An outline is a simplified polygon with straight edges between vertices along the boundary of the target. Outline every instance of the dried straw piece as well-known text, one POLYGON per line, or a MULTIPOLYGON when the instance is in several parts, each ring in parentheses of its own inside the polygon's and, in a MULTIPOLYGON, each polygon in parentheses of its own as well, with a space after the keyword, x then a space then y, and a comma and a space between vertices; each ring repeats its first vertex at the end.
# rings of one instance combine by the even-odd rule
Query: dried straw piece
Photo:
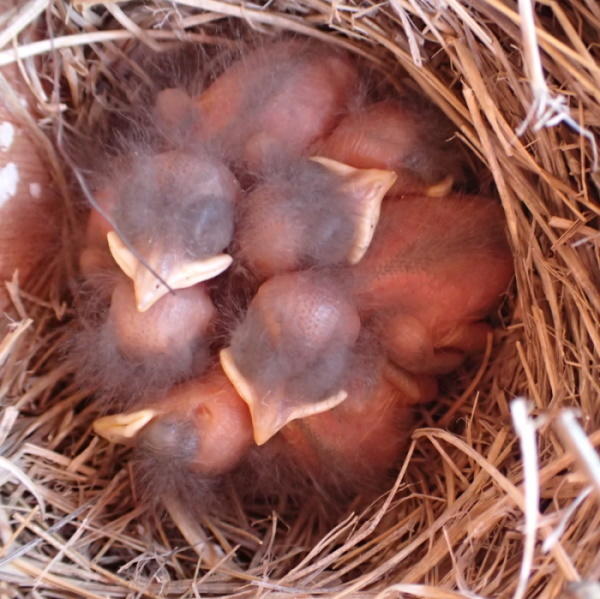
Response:
POLYGON ((558 416, 556 420, 556 427, 563 442, 569 450, 573 452, 579 465, 584 471, 595 488, 598 500, 600 500, 600 457, 588 439, 585 433, 576 421, 575 416, 572 410, 563 410, 558 416))

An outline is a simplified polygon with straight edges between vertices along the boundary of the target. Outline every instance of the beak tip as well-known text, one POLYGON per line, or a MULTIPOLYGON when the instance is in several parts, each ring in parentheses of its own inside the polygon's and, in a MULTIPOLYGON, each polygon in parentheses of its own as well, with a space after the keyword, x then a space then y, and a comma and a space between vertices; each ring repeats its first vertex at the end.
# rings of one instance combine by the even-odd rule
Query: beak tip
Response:
POLYGON ((253 416, 253 434, 254 440, 257 446, 263 445, 276 435, 279 431, 287 425, 288 421, 282 419, 277 417, 272 413, 267 412, 263 413, 259 412, 253 416))
POLYGON ((135 281, 134 283, 135 299, 137 311, 142 313, 148 310, 159 300, 168 293, 168 289, 162 285, 158 286, 154 283, 154 287, 151 289, 146 289, 147 285, 135 281))
POLYGON ((151 306, 153 302, 151 303, 143 301, 138 301, 136 304, 137 311, 141 313, 146 312, 151 306))

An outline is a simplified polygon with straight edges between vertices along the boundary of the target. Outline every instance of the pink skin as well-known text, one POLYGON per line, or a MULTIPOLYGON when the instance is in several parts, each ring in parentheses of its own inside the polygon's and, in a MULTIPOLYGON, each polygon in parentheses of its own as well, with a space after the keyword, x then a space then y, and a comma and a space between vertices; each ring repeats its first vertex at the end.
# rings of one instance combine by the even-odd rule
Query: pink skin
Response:
POLYGON ((205 376, 174 387, 160 400, 144 407, 158 411, 156 417, 141 430, 136 439, 137 446, 146 453, 154 455, 162 461, 170 461, 171 467, 176 467, 178 462, 191 471, 210 476, 220 475, 234 468, 253 445, 251 419, 246 405, 241 399, 221 371, 217 369, 205 376))
POLYGON ((511 254, 504 236, 501 209, 491 200, 481 197, 449 196, 445 198, 410 197, 384 206, 378 230, 366 255, 354 270, 357 299, 362 315, 371 316, 378 327, 383 341, 396 364, 412 372, 434 374, 449 372, 460 364, 465 354, 480 352, 485 346, 486 335, 490 328, 483 320, 497 305, 511 278, 513 271, 511 254))
POLYGON ((197 110, 193 100, 183 89, 177 88, 168 88, 158 92, 153 109, 153 116, 158 127, 168 139, 172 139, 177 143, 181 143, 181 135, 185 136, 195 129, 197 125, 197 110))
MULTIPOLYGON (((288 217, 284 206, 278 205, 274 206, 264 202, 252 205, 251 222, 249 227, 245 221, 244 227, 240 229, 237 240, 243 254, 243 259, 249 266, 255 276, 262 280, 279 273, 293 271, 298 264, 298 257, 302 231, 288 217), (265 222, 264 217, 268 214, 269 228, 258 226, 259 221, 265 222)), ((248 197, 249 201, 262 199, 255 197, 248 197)))
MULTIPOLYGON (((95 209, 91 207, 86 226, 84 245, 79 258, 79 265, 81 273, 86 277, 95 272, 106 269, 116 267, 114 260, 110 254, 107 243, 107 233, 113 229, 112 225, 95 209)), ((112 190, 109 188, 104 188, 94 194, 95 199, 105 211, 110 212, 114 206, 115 200, 112 190)))
POLYGON ((214 306, 202 284, 168 294, 144 313, 137 310, 133 288, 129 279, 123 277, 114 288, 108 318, 108 322, 117 338, 117 345, 122 353, 129 358, 138 359, 148 355, 159 355, 163 353, 177 353, 205 336, 216 313, 214 306))
MULTIPOLYGON (((447 172, 440 176, 436 173, 444 170, 442 165, 435 163, 440 160, 439 152, 432 151, 444 140, 429 140, 424 136, 426 127, 431 127, 431 123, 423 124, 423 118, 416 109, 409 109, 400 102, 390 101, 382 101, 345 116, 327 139, 315 145, 314 152, 359 168, 378 168, 394 170, 399 176, 394 186, 390 191, 390 195, 406 193, 424 193, 429 186, 436 183, 452 171, 454 165, 448 165, 447 172)), ((431 121, 432 115, 427 114, 426 118, 431 121)))
POLYGON ((416 374, 399 367, 388 360, 383 371, 383 375, 388 382, 400 393, 407 404, 414 405, 431 401, 438 395, 438 385, 437 380, 434 376, 425 374, 416 374))
POLYGON ((263 280, 278 273, 289 272, 297 269, 303 231, 289 217, 285 204, 268 201, 276 197, 279 192, 277 188, 271 185, 264 185, 249 194, 245 207, 247 214, 242 220, 242 225, 237 233, 237 242, 244 260, 250 267, 254 275, 263 280), (265 221, 270 223, 268 228, 264 226, 265 221))
MULTIPOLYGON (((27 127, 21 120, 20 110, 12 104, 9 97, 0 97, 0 122, 5 133, 4 141, 7 145, 0 148, 0 178, 2 182, 0 193, 0 312, 9 309, 10 303, 6 294, 4 281, 12 279, 15 271, 19 271, 19 285, 35 292, 32 286, 36 280, 32 275, 42 259, 48 267, 48 257, 58 253, 60 225, 60 206, 48 165, 44 162, 43 153, 38 151, 38 145, 30 135, 27 127)), ((30 107, 35 106, 35 100, 22 82, 16 65, 9 65, 1 69, 2 74, 20 97, 30 107)), ((7 320, 2 318, 0 322, 0 329, 7 320)), ((14 102, 19 104, 19 97, 14 102)))
POLYGON ((282 150, 297 156, 317 139, 332 129, 339 115, 354 93, 358 75, 350 60, 344 55, 321 47, 313 52, 305 42, 282 41, 252 51, 229 67, 197 100, 203 137, 207 140, 224 137, 228 143, 239 147, 240 157, 252 168, 260 167, 282 150))
POLYGON ((296 462, 318 480, 335 479, 337 473, 344 480, 354 483, 362 481, 373 483, 381 482, 389 469, 394 467, 408 440, 412 419, 410 402, 385 379, 381 378, 376 387, 369 392, 354 390, 344 402, 332 410, 291 423, 281 431, 281 435, 296 462))

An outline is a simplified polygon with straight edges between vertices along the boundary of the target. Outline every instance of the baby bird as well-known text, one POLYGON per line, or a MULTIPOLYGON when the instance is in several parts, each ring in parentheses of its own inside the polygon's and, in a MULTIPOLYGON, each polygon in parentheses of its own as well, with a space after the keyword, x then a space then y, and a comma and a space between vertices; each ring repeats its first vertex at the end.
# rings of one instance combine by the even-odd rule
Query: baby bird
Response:
POLYGON ((0 339, 11 321, 3 315, 12 308, 5 286, 5 281, 10 281, 18 269, 20 287, 36 294, 42 293, 41 285, 47 285, 50 259, 60 254, 61 203, 52 178, 52 172, 46 159, 43 147, 29 129, 27 119, 37 118, 34 109, 36 101, 20 74, 18 66, 14 65, 2 66, 0 73, 6 80, 6 87, 14 90, 15 94, 3 90, 0 94, 0 339), (45 275, 40 277, 39 267, 42 263, 45 275))
POLYGON ((240 163, 252 171, 258 171, 284 158, 299 156, 316 140, 331 130, 356 92, 358 81, 358 72, 347 55, 335 49, 311 41, 285 40, 261 46, 244 54, 241 58, 232 64, 197 98, 201 136, 206 141, 219 144, 236 163, 240 163))
POLYGON ((241 204, 236 239, 240 257, 255 275, 262 279, 278 274, 315 266, 328 266, 338 264, 353 264, 359 261, 368 247, 378 222, 381 202, 397 177, 393 172, 374 169, 357 169, 326 158, 298 159, 286 168, 277 170, 256 187, 241 204))
POLYGON ((274 277, 260 287, 245 316, 232 333, 230 346, 220 352, 220 360, 224 371, 250 410, 256 444, 262 445, 292 420, 328 410, 344 401, 348 395, 344 385, 351 361, 352 349, 359 335, 360 323, 355 307, 344 296, 343 289, 323 273, 307 271, 274 277))
POLYGON ((120 272, 99 272, 86 280, 80 288, 78 329, 73 334, 69 349, 70 358, 76 378, 85 386, 91 386, 107 404, 131 405, 151 390, 157 392, 204 371, 210 362, 209 348, 212 337, 212 327, 216 311, 204 285, 200 284, 169 294, 145 312, 138 312, 134 291, 129 281, 120 272))
POLYGON ((96 433, 111 442, 134 445, 139 455, 155 464, 159 475, 161 471, 177 470, 209 477, 219 476, 235 468, 253 444, 251 419, 247 407, 218 367, 201 379, 194 379, 174 387, 157 398, 141 401, 136 410, 102 417, 94 421, 93 428, 96 433))
MULTIPOLYGON (((353 496, 358 495, 371 499, 374 493, 382 491, 384 483, 388 483, 391 470, 396 466, 408 439, 412 424, 412 404, 416 401, 426 401, 432 397, 423 395, 417 398, 404 392, 405 385, 400 390, 386 378, 386 359, 378 342, 370 330, 362 330, 345 359, 346 363, 341 381, 346 397, 342 402, 315 414, 308 413, 290 421, 265 443, 253 449, 237 477, 246 482, 241 488, 242 496, 249 493, 289 493, 306 501, 306 494, 318 497, 318 508, 323 507, 325 515, 334 513, 353 496), (256 484, 248 489, 248 479, 256 484)), ((266 393, 263 398, 266 405, 272 400, 266 393)), ((271 360, 276 361, 278 356, 274 355, 271 360)))
POLYGON ((293 461, 297 468, 310 477, 325 496, 331 493, 360 493, 366 495, 378 490, 383 483, 389 482, 388 477, 400 458, 409 438, 413 419, 411 402, 383 376, 381 355, 372 349, 360 362, 354 361, 352 372, 345 382, 348 397, 345 401, 330 410, 291 422, 281 430, 280 434, 285 444, 283 449, 293 461))
POLYGON ((449 372, 461 363, 465 355, 483 350, 490 327, 484 320, 498 303, 513 274, 512 260, 504 230, 504 220, 500 205, 485 197, 452 195, 442 198, 412 196, 383 205, 380 223, 370 247, 362 261, 350 272, 360 312, 376 326, 382 342, 397 365, 416 373, 438 374, 449 372))
MULTIPOLYGON (((112 209, 111 214, 120 231, 110 230, 107 236, 109 248, 115 261, 127 276, 134 281, 137 310, 146 311, 171 289, 183 289, 216 276, 228 268, 232 260, 224 251, 231 241, 233 233, 234 206, 240 193, 237 181, 224 163, 211 155, 199 151, 190 153, 179 149, 154 155, 137 154, 126 157, 111 175, 114 180, 108 181, 100 188, 99 194, 112 209), (156 273, 166 283, 168 288, 157 278, 156 273), (128 248, 130 243, 135 252, 128 248)), ((107 225, 100 222, 99 229, 107 225)))
POLYGON ((345 116, 328 138, 315 144, 313 150, 317 153, 359 168, 393 169, 399 177, 391 193, 397 194, 418 193, 440 197, 449 194, 454 182, 462 176, 456 147, 448 141, 451 131, 443 117, 431 108, 404 101, 386 100, 362 108, 345 116))

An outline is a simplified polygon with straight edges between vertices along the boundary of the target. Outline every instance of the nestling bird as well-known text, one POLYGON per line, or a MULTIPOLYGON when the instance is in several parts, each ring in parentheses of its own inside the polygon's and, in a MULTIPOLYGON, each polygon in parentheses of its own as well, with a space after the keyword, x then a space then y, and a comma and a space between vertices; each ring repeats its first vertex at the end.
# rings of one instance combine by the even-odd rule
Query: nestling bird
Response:
POLYGON ((317 157, 312 159, 298 159, 268 175, 241 203, 236 236, 239 257, 246 263, 253 273, 261 278, 314 266, 328 266, 338 264, 352 264, 359 261, 368 247, 379 219, 381 200, 397 178, 393 172, 374 169, 357 169, 332 160, 317 157))
POLYGON ((258 171, 280 160, 302 155, 314 141, 328 133, 334 126, 355 94, 359 80, 357 70, 345 53, 312 41, 287 40, 263 45, 246 53, 223 72, 197 99, 200 135, 205 141, 218 144, 233 161, 252 171, 258 171))
POLYGON ((316 43, 291 39, 245 47, 238 58, 208 53, 223 69, 197 96, 179 87, 167 87, 154 96, 148 144, 132 142, 93 185, 94 197, 109 217, 91 213, 79 262, 84 281, 79 291, 81 316, 71 352, 80 382, 98 389, 102 410, 115 405, 120 412, 95 421, 94 431, 111 441, 134 444, 137 459, 159 484, 226 480, 243 486, 267 470, 275 484, 305 480, 330 497, 377 489, 400 459, 412 421, 411 405, 435 398, 439 376, 457 367, 467 355, 483 349, 490 327, 486 321, 512 276, 512 262, 505 236, 501 209, 490 199, 449 193, 464 174, 444 118, 412 98, 365 102, 379 91, 366 90, 364 73, 344 52, 316 43))
POLYGON ((234 222, 234 207, 240 192, 238 184, 228 167, 220 160, 203 151, 189 152, 178 149, 154 155, 138 154, 124 157, 122 162, 99 189, 98 193, 107 198, 112 208, 111 215, 124 239, 115 230, 107 233, 109 249, 118 265, 134 282, 137 310, 145 311, 170 290, 156 278, 155 272, 173 289, 183 289, 216 276, 228 268, 233 259, 224 252, 232 239, 234 222), (135 248, 136 254, 129 249, 128 243, 135 248))
POLYGON ((499 205, 485 197, 452 195, 442 198, 411 196, 384 205, 378 229, 364 259, 351 270, 356 299, 363 318, 372 320, 380 334, 380 339, 397 365, 415 373, 439 374, 449 372, 461 363, 465 355, 483 350, 490 326, 483 321, 499 302, 513 273, 512 259, 505 235, 503 214, 499 205))
POLYGON ((348 397, 343 385, 351 363, 352 350, 360 332, 360 322, 352 301, 347 301, 341 288, 323 273, 306 271, 301 273, 285 274, 270 279, 260 287, 243 319, 234 329, 229 347, 221 351, 220 357, 223 370, 250 409, 256 443, 262 445, 290 421, 330 409, 348 397))
MULTIPOLYGON (((289 494, 306 501, 305 494, 318 497, 317 505, 324 508, 325 516, 337 513, 347 500, 356 495, 362 495, 363 499, 383 490, 407 443, 412 423, 411 405, 417 401, 425 401, 433 396, 410 397, 385 378, 386 359, 377 340, 369 330, 363 330, 351 349, 342 381, 347 396, 342 402, 315 414, 309 414, 290 421, 265 443, 253 449, 234 480, 241 481, 240 489, 243 496, 259 491, 277 494, 289 494), (248 487, 248 480, 255 482, 255 486, 248 487)), ((263 399, 267 404, 271 400, 267 394, 263 399)))
POLYGON ((111 442, 135 445, 140 454, 155 463, 159 473, 167 469, 214 477, 232 470, 243 458, 253 443, 250 416, 247 407, 218 367, 199 379, 193 379, 151 399, 146 398, 138 403, 136 410, 102 417, 94 422, 94 431, 111 442))
MULTIPOLYGON (((36 100, 21 76, 17 64, 2 66, 0 75, 6 79, 6 86, 0 94, 0 314, 9 311, 10 304, 4 282, 12 279, 18 269, 20 287, 36 294, 40 289, 33 289, 33 285, 47 282, 46 276, 40 277, 37 267, 42 264, 47 275, 49 256, 59 256, 60 203, 44 148, 28 128, 35 117, 33 108, 36 104, 36 100), (14 90, 14 94, 4 89, 14 90)), ((3 335, 4 325, 9 323, 8 318, 0 317, 0 339, 3 335)))
POLYGON ((321 489, 325 496, 330 492, 360 493, 368 495, 389 481, 388 476, 397 464, 408 441, 413 419, 411 402, 383 376, 382 361, 376 352, 353 362, 352 372, 345 382, 348 397, 340 404, 332 409, 291 422, 279 432, 285 444, 284 451, 292 458, 298 469, 310 477, 317 489, 321 489))
POLYGON ((314 146, 314 152, 359 168, 393 169, 399 177, 391 192, 395 194, 418 193, 434 196, 444 196, 449 193, 454 182, 461 177, 461 167, 456 146, 449 142, 450 128, 442 116, 431 108, 413 101, 385 100, 361 108, 346 115, 328 137, 314 146))
POLYGON ((80 289, 78 328, 74 331, 70 344, 70 358, 76 377, 82 384, 96 389, 98 396, 108 407, 114 404, 129 406, 149 392, 155 393, 203 372, 210 363, 210 348, 212 327, 216 312, 204 284, 198 284, 167 295, 146 311, 140 312, 137 308, 135 295, 129 279, 115 269, 111 272, 101 271, 89 277, 80 289))

